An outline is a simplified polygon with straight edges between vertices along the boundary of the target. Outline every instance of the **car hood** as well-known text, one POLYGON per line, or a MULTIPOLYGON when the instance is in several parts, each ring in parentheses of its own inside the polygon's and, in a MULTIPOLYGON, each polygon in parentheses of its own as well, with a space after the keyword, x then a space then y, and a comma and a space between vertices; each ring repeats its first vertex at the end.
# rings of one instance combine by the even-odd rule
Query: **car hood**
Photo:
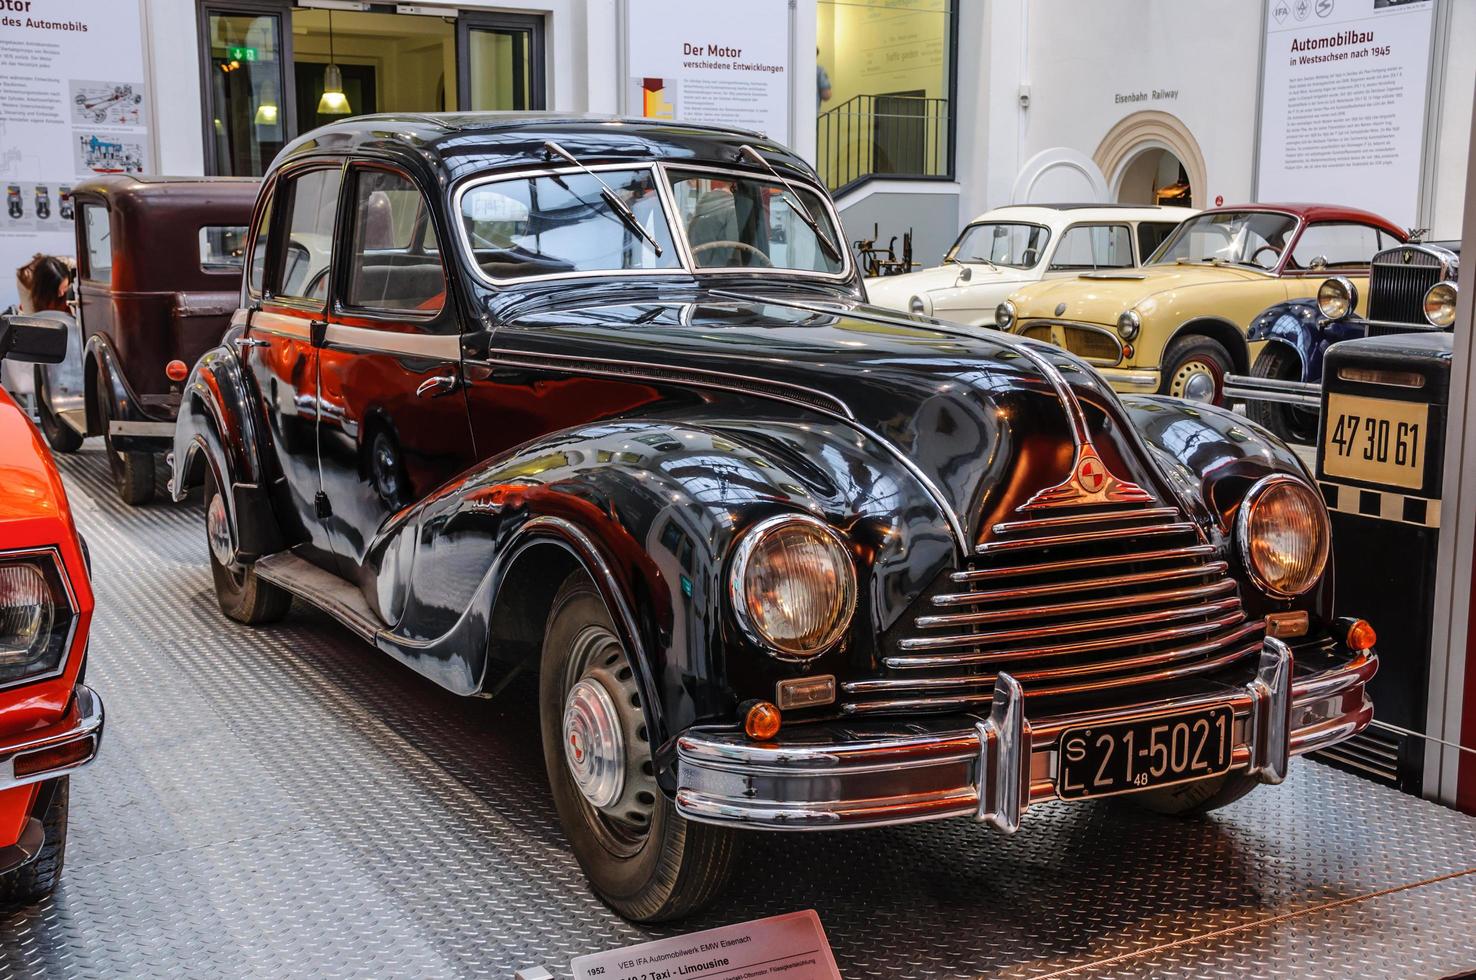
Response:
POLYGON ((966 546, 1038 491, 1067 479, 1074 461, 1069 397, 1080 402, 1104 462, 1120 477, 1166 493, 1115 396, 1088 366, 1058 348, 992 331, 972 331, 842 298, 756 298, 711 292, 689 302, 664 301, 555 306, 505 318, 495 332, 493 358, 507 363, 614 374, 688 387, 715 401, 733 395, 782 401, 847 421, 864 434, 879 440, 945 506, 966 546))
POLYGON ((1029 318, 1053 317, 1112 326, 1122 313, 1157 295, 1190 288, 1264 279, 1266 275, 1251 269, 1209 265, 1176 264, 1141 268, 1113 273, 1088 273, 1071 277, 1043 281, 1020 289, 1009 297, 1016 307, 1017 321, 1029 318), (1063 302, 1066 308, 1057 312, 1063 302))
POLYGON ((904 309, 911 296, 934 291, 994 284, 1006 285, 1013 283, 1031 281, 1036 278, 1030 271, 1003 267, 993 271, 988 265, 974 264, 969 266, 972 271, 972 278, 966 282, 959 282, 960 267, 956 265, 939 266, 901 275, 870 278, 866 280, 867 293, 873 303, 904 309))

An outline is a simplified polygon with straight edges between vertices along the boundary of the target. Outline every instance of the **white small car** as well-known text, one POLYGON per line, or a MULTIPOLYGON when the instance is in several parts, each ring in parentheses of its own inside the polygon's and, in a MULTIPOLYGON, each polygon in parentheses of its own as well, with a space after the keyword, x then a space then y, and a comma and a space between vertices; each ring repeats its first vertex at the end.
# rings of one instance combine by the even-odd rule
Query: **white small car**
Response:
POLYGON ((994 326, 996 306, 1022 285, 1050 277, 1075 275, 1085 271, 1135 267, 1142 264, 1179 223, 1199 212, 1183 207, 1088 204, 1059 204, 1051 205, 1010 205, 985 212, 965 227, 945 256, 942 265, 903 275, 866 279, 870 302, 883 307, 979 326, 994 326))

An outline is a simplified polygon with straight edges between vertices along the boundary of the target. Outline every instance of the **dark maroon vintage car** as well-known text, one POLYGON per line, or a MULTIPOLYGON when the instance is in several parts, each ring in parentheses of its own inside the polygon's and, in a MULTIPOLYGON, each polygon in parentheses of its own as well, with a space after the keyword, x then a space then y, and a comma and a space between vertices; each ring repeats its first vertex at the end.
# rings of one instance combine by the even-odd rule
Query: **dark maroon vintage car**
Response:
POLYGON ((169 450, 186 367, 218 343, 235 309, 243 263, 245 233, 260 183, 256 179, 143 177, 115 175, 87 180, 70 191, 76 229, 78 319, 64 364, 37 367, 36 390, 41 427, 54 451, 75 452, 85 436, 103 435, 120 494, 127 503, 142 504, 153 497, 155 455, 169 450))

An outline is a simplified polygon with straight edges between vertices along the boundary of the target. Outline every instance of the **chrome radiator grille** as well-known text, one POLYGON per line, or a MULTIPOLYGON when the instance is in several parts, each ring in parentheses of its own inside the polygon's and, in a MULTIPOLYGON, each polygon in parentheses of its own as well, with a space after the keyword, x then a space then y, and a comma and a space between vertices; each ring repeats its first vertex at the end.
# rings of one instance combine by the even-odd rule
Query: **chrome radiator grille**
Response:
POLYGON ((883 654, 884 676, 843 683, 842 709, 851 714, 978 708, 990 702, 996 673, 1004 669, 1021 682, 1027 696, 1103 691, 1218 670, 1259 649, 1262 623, 1247 620, 1227 564, 1174 507, 1127 507, 996 524, 966 569, 952 573, 944 590, 928 598, 925 608, 883 654))
MULTIPOLYGON (((1424 294, 1441 279, 1442 271, 1439 257, 1418 248, 1401 248, 1377 255, 1372 265, 1369 283, 1368 311, 1370 320, 1409 324, 1428 328, 1423 306, 1424 294), (1403 262, 1403 255, 1411 257, 1408 263, 1403 262)), ((1387 331, 1371 326, 1370 333, 1374 335, 1387 331)))

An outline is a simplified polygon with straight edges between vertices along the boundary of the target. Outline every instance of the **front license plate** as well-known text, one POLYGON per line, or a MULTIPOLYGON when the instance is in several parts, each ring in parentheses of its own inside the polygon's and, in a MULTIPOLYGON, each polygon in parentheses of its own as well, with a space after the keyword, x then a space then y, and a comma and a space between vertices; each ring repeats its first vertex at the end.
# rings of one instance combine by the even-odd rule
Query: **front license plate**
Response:
POLYGON ((1376 484, 1418 489, 1424 484, 1426 446, 1429 439, 1429 408, 1428 404, 1339 394, 1328 395, 1328 413, 1324 430, 1323 469, 1327 476, 1343 477, 1376 484))
POLYGON ((1124 723, 1087 726, 1065 730, 1060 741, 1057 792, 1062 799, 1076 799, 1127 792, 1207 777, 1229 770, 1233 747, 1234 715, 1230 706, 1218 706, 1176 716, 1124 723))

